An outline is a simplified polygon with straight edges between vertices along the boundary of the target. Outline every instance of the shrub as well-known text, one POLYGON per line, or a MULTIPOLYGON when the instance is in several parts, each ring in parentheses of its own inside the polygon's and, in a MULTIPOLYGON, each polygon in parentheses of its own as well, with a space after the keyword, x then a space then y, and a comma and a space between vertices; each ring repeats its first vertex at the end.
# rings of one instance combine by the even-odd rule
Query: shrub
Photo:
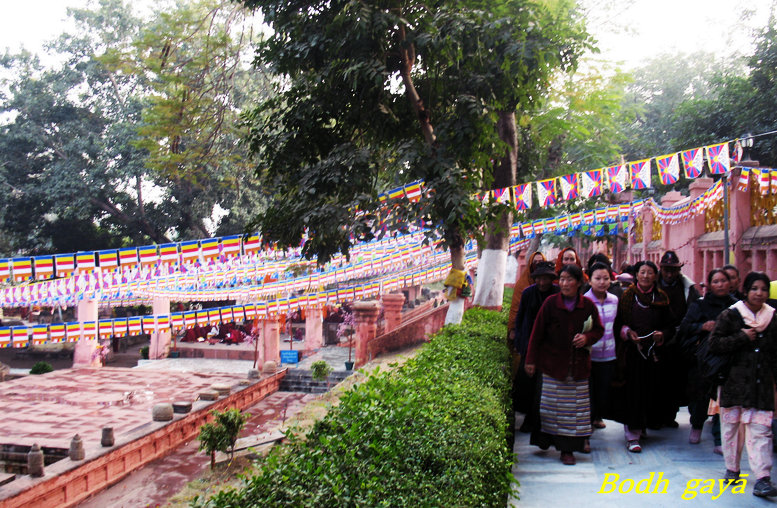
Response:
POLYGON ((144 346, 139 349, 140 354, 142 359, 149 359, 149 346, 144 346))
POLYGON ((54 370, 50 363, 42 361, 38 361, 40 362, 35 363, 31 369, 30 374, 38 375, 39 374, 44 374, 50 372, 54 370))
POLYGON ((505 506, 510 489, 512 458, 507 415, 511 412, 509 354, 506 343, 505 314, 477 309, 466 312, 462 325, 445 327, 416 357, 392 372, 375 372, 363 383, 344 393, 339 403, 302 440, 290 436, 290 445, 275 448, 257 475, 245 479, 243 488, 223 491, 204 502, 204 506, 224 507, 241 506, 505 506))
POLYGON ((200 441, 199 450, 209 453, 211 457, 211 469, 215 468, 215 452, 220 451, 225 453, 229 452, 231 459, 234 453, 234 447, 240 431, 245 424, 247 417, 237 409, 233 408, 222 412, 215 410, 211 412, 214 416, 214 422, 205 424, 201 426, 198 440, 200 441))
POLYGON ((311 363, 312 378, 317 381, 322 381, 326 380, 333 370, 331 366, 327 362, 323 360, 319 360, 311 363))

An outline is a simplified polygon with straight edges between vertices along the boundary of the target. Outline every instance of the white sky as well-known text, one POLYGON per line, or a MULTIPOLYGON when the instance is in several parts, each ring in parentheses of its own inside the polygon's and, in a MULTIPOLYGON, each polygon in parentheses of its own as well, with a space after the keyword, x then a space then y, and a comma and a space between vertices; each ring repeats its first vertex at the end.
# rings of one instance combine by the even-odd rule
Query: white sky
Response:
MULTIPOLYGON (((589 29, 598 39, 603 58, 614 62, 619 61, 627 68, 633 68, 646 59, 662 53, 679 51, 689 53, 702 49, 730 56, 732 48, 748 52, 752 29, 765 26, 773 0, 633 0, 582 0, 584 4, 591 7, 593 15, 589 22, 589 29), (739 23, 743 7, 757 12, 746 21, 745 30, 731 30, 727 28, 739 23), (611 6, 604 11, 603 6, 611 6)), ((0 52, 9 46, 13 52, 23 45, 34 52, 42 52, 42 45, 70 27, 65 23, 67 6, 83 7, 88 0, 0 0, 0 52)), ((132 0, 133 7, 157 4, 151 0, 132 0)))

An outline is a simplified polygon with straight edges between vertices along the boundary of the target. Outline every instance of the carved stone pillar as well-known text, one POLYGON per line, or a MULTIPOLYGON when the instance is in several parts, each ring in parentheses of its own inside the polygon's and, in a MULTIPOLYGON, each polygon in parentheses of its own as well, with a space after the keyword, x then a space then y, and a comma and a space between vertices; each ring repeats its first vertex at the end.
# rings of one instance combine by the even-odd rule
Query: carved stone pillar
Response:
MULTIPOLYGON (((151 338, 149 350, 149 359, 156 359, 165 358, 167 354, 167 350, 171 342, 171 332, 169 326, 151 334, 151 338)), ((152 312, 155 316, 162 315, 170 315, 170 302, 169 298, 159 297, 153 297, 152 312)))
POLYGON ((306 308, 305 327, 305 350, 316 350, 321 348, 323 344, 323 311, 319 308, 306 308))
POLYGON ((262 335, 264 351, 264 362, 273 361, 280 366, 280 325, 277 316, 262 320, 262 335))
MULTIPOLYGON (((83 335, 81 339, 76 343, 74 353, 73 368, 84 367, 98 367, 102 365, 99 359, 93 359, 93 355, 98 345, 98 340, 83 340, 83 335)), ((96 323, 98 320, 98 301, 93 299, 85 299, 78 302, 77 311, 77 318, 80 323, 92 321, 96 323)))

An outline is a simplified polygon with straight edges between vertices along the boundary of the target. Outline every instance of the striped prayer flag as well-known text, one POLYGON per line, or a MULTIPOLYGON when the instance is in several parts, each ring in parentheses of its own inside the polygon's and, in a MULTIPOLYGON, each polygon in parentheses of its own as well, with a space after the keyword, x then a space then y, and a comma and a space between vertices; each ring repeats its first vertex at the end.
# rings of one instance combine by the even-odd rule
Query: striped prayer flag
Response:
POLYGON ((406 195, 411 202, 419 201, 422 193, 421 187, 422 183, 419 179, 419 181, 414 182, 405 186, 404 191, 406 195))
POLYGON ((268 317, 268 306, 267 302, 263 301, 262 302, 258 302, 256 305, 256 318, 260 319, 264 319, 268 317))
POLYGON ((175 331, 180 330, 185 328, 184 312, 179 312, 177 313, 172 313, 170 316, 170 321, 172 330, 175 331))
POLYGON ((110 338, 113 333, 113 326, 114 322, 110 319, 104 319, 98 321, 98 334, 101 339, 105 339, 110 338))
POLYGON ((244 307, 245 316, 247 320, 251 320, 256 318, 257 312, 256 304, 245 304, 244 307))
POLYGON ((87 271, 92 271, 95 267, 95 252, 91 251, 92 252, 77 252, 75 256, 76 256, 76 264, 78 272, 87 271))
POLYGON ((199 257, 200 248, 199 241, 196 240, 192 241, 180 242, 181 251, 181 255, 184 260, 192 259, 199 257))
POLYGON ((33 326, 32 335, 33 345, 40 345, 46 343, 48 340, 48 332, 49 328, 48 325, 43 325, 39 324, 33 326))
POLYGON ((185 328, 188 329, 194 328, 197 324, 197 315, 196 311, 185 311, 183 314, 185 328))
POLYGON ((26 326, 21 326, 17 327, 12 327, 12 342, 14 348, 23 348, 28 346, 29 337, 28 336, 28 330, 26 326))
POLYGON ((37 280, 42 280, 50 278, 54 272, 54 256, 38 256, 34 258, 33 257, 34 265, 35 276, 37 280))
POLYGON ((208 323, 212 325, 216 325, 221 323, 221 319, 220 310, 217 308, 212 308, 207 310, 208 319, 208 323))
POLYGON ((32 276, 32 258, 26 257, 21 258, 13 258, 12 263, 14 278, 17 281, 22 281, 26 280, 32 276))
POLYGON ((94 340, 97 335, 97 323, 94 321, 84 321, 81 325, 82 336, 84 340, 94 340))
POLYGON ((777 194, 777 171, 774 167, 770 169, 771 179, 771 193, 773 194, 777 194))
POLYGON ((245 253, 258 250, 261 246, 260 238, 258 234, 250 234, 243 242, 243 249, 245 253))
POLYGON ((10 281, 11 267, 11 259, 0 259, 0 281, 4 282, 6 281, 10 281))
POLYGON ((131 336, 140 335, 143 333, 142 328, 142 317, 128 317, 128 334, 131 336))
POLYGON ((233 307, 226 307, 221 309, 222 321, 226 323, 232 322, 236 321, 233 313, 233 307))
POLYGON ((750 171, 750 167, 741 167, 741 173, 738 179, 736 189, 743 192, 747 192, 749 189, 750 171))
POLYGON ((55 259, 56 277, 65 277, 71 274, 75 269, 75 254, 64 254, 62 255, 55 255, 55 259))
POLYGON ((242 238, 239 234, 231 236, 222 237, 221 241, 222 249, 223 253, 229 256, 236 256, 240 255, 242 238))
POLYGON ((159 257, 162 262, 173 263, 179 261, 178 250, 178 244, 173 243, 169 243, 160 245, 159 250, 159 257))
POLYGON ((125 318, 117 318, 113 320, 113 332, 116 337, 126 337, 128 334, 128 320, 125 316, 125 318))
POLYGON ((398 199, 404 197, 405 193, 404 192, 404 188, 402 187, 398 187, 387 192, 389 199, 398 199))
POLYGON ((65 339, 66 333, 66 328, 64 323, 50 324, 50 337, 52 343, 57 343, 61 342, 65 339))
POLYGON ((0 327, 0 348, 6 348, 11 347, 11 327, 0 327))
POLYGON ((81 337, 81 323, 75 322, 70 322, 65 324, 66 330, 66 336, 67 342, 78 342, 81 337))
POLYGON ((142 320, 143 334, 149 334, 156 333, 157 329, 155 316, 143 316, 142 320))
POLYGON ((118 250, 114 249, 115 250, 105 250, 97 252, 98 259, 101 270, 110 269, 115 269, 118 265, 118 250))
POLYGON ((161 315, 156 315, 156 325, 159 332, 167 331, 170 327, 171 323, 171 316, 167 314, 161 315))
POLYGON ((150 246, 143 246, 138 248, 138 251, 141 265, 151 265, 155 264, 159 262, 159 258, 158 249, 156 245, 152 245, 150 246))
POLYGON ((125 248, 119 249, 119 257, 120 265, 123 266, 138 265, 138 255, 137 248, 125 248))
POLYGON ((201 240, 201 252, 204 259, 210 259, 215 257, 219 255, 219 238, 212 238, 211 239, 201 240))

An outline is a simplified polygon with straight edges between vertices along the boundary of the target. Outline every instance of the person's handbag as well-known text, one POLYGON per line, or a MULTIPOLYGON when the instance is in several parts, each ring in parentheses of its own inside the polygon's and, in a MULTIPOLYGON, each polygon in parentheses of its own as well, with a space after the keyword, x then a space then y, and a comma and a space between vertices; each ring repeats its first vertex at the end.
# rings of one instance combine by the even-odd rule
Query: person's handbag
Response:
POLYGON ((700 373, 703 378, 717 385, 722 385, 727 378, 731 363, 729 355, 713 353, 710 349, 710 342, 709 337, 699 343, 696 353, 696 357, 700 373))

